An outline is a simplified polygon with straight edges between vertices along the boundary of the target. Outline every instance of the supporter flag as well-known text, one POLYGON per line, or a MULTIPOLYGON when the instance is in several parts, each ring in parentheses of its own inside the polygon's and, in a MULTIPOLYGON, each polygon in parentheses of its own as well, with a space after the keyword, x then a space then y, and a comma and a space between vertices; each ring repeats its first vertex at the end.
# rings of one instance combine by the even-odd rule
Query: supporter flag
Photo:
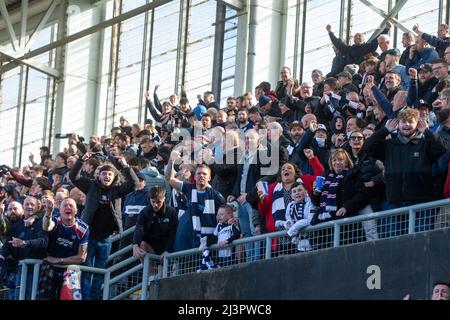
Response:
POLYGON ((60 300, 82 300, 80 285, 80 278, 81 272, 78 267, 70 266, 64 273, 63 280, 63 284, 61 290, 60 296, 60 300))

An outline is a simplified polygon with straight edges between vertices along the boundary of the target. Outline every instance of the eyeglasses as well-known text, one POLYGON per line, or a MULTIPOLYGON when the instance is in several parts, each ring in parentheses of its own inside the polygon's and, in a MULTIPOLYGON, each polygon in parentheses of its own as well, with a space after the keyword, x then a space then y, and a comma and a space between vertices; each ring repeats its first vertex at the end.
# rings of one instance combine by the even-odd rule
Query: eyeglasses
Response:
POLYGON ((363 140, 363 137, 361 136, 352 136, 351 135, 350 140, 355 141, 359 141, 363 140))

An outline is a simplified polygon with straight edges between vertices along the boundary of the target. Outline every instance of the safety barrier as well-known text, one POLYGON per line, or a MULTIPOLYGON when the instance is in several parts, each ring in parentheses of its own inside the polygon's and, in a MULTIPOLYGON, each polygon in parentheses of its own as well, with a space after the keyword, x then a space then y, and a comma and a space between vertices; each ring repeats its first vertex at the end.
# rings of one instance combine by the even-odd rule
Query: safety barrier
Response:
MULTIPOLYGON (((144 263, 140 263, 139 258, 131 257, 117 263, 107 269, 95 268, 79 265, 72 266, 78 268, 82 272, 87 272, 93 274, 99 274, 103 276, 103 300, 117 300, 122 299, 139 298, 134 293, 141 289, 140 299, 147 299, 148 294, 146 285, 142 291, 142 283, 149 283, 149 277, 153 272, 153 267, 160 265, 160 256, 152 254, 146 254, 143 258, 144 263), (135 279, 135 285, 130 285, 130 278, 135 279), (120 270, 126 270, 116 275, 120 270)), ((39 278, 40 267, 43 263, 42 260, 30 259, 20 260, 21 268, 21 274, 19 300, 25 300, 27 285, 28 268, 33 267, 33 277, 31 293, 31 300, 36 300, 39 278)), ((52 265, 57 268, 68 268, 68 265, 52 265)))
MULTIPOLYGON (((204 257, 198 248, 165 254, 161 265, 160 256, 148 253, 143 259, 143 263, 138 263, 138 258, 130 257, 117 263, 107 269, 102 269, 79 266, 81 271, 100 274, 104 275, 103 299, 124 299, 135 295, 141 289, 140 299, 148 299, 148 284, 157 279, 172 277, 213 269, 224 268, 238 264, 273 258, 282 255, 294 254, 358 243, 364 241, 375 241, 380 239, 446 228, 450 227, 450 199, 446 199, 432 202, 373 213, 321 223, 304 229, 298 237, 290 238, 285 230, 237 240, 224 248, 214 244, 208 248, 210 254, 209 259, 204 257)), ((22 270, 20 298, 25 298, 25 288, 28 265, 34 265, 34 272, 32 292, 32 299, 36 298, 37 281, 41 260, 24 260, 22 270)), ((132 251, 132 246, 128 245, 110 256, 109 261, 113 261, 132 251)), ((113 237, 110 241, 118 241, 125 236, 132 233, 134 229, 129 229, 120 236, 113 237)), ((56 266, 65 268, 68 266, 56 266)))

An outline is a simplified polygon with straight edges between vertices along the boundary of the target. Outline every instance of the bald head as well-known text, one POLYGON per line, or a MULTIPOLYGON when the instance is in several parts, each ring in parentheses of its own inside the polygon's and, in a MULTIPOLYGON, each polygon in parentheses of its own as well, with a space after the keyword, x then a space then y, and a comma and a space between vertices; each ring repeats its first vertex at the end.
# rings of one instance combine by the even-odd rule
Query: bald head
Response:
POLYGON ((67 225, 71 225, 75 220, 75 217, 77 213, 77 206, 75 200, 74 200, 70 198, 67 198, 62 201, 60 209, 60 212, 63 223, 67 225))
POLYGON ((315 115, 313 114, 307 114, 302 117, 301 122, 303 126, 305 129, 309 127, 311 121, 313 120, 317 121, 317 119, 315 115))
POLYGON ((23 217, 24 213, 24 211, 21 203, 14 201, 8 205, 8 208, 6 214, 10 222, 13 223, 17 221, 23 217))
POLYGON ((77 188, 72 188, 74 189, 71 189, 69 197, 75 201, 77 205, 85 205, 85 195, 81 190, 77 188))
POLYGON ((281 125, 277 122, 273 122, 267 125, 268 133, 268 139, 271 141, 275 141, 279 139, 283 132, 283 129, 281 125))

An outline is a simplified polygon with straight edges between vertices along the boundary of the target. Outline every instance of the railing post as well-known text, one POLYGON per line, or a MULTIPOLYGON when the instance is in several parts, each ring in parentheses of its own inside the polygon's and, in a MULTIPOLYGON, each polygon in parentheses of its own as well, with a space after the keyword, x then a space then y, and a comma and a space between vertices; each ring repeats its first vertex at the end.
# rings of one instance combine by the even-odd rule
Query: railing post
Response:
POLYGON ((36 298, 36 294, 38 285, 39 277, 40 264, 36 263, 35 265, 34 263, 33 276, 32 291, 31 296, 31 300, 35 300, 36 298))
POLYGON ((271 259, 271 252, 272 240, 268 234, 266 237, 266 246, 265 255, 265 259, 271 259))
MULTIPOLYGON (((27 278, 27 274, 28 266, 26 263, 22 263, 21 276, 20 287, 19 296, 19 300, 25 300, 26 288, 27 278)), ((14 290, 16 290, 15 288, 14 290)))
POLYGON ((338 247, 340 242, 340 224, 335 222, 334 227, 333 248, 334 247, 338 247))
POLYGON ((163 258, 163 271, 162 278, 166 278, 168 277, 169 263, 169 257, 168 259, 167 254, 165 254, 163 258))
POLYGON ((408 230, 408 234, 413 234, 415 231, 415 210, 413 209, 409 209, 409 217, 408 230))
POLYGON ((147 293, 149 288, 148 284, 149 274, 149 261, 150 259, 148 254, 147 253, 144 257, 143 272, 142 282, 141 295, 141 300, 146 300, 147 298, 147 293))
POLYGON ((103 300, 109 300, 110 285, 110 281, 111 273, 108 271, 104 276, 104 283, 103 296, 103 300))

